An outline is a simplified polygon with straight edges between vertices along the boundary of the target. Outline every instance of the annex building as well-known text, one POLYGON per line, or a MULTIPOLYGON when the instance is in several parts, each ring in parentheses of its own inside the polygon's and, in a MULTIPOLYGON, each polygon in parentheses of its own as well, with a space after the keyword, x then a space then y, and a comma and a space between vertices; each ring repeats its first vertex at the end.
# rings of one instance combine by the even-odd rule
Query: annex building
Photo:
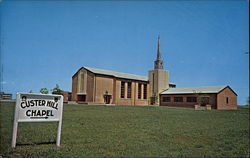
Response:
POLYGON ((76 103, 80 104, 101 105, 107 104, 122 105, 148 105, 165 106, 188 107, 193 107, 197 104, 200 104, 200 99, 205 100, 205 104, 210 104, 213 109, 237 109, 237 95, 229 86, 207 87, 180 88, 176 88, 176 85, 169 82, 169 71, 165 70, 163 64, 160 51, 160 40, 158 36, 157 51, 157 56, 154 62, 154 69, 148 71, 148 77, 118 72, 87 67, 81 67, 72 77, 72 91, 71 100, 76 103))

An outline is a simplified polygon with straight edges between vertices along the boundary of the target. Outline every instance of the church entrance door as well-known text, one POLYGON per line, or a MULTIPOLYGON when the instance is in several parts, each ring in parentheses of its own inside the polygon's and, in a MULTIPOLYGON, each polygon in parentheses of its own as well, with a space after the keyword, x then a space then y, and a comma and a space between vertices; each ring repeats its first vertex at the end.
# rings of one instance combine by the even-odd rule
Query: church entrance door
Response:
POLYGON ((107 92, 109 91, 106 91, 104 95, 103 94, 105 104, 110 104, 112 96, 112 95, 107 92))
POLYGON ((77 97, 77 101, 80 102, 86 102, 86 95, 78 95, 77 97))
POLYGON ((104 100, 105 98, 105 104, 110 104, 111 99, 111 95, 106 95, 108 96, 105 96, 104 100))

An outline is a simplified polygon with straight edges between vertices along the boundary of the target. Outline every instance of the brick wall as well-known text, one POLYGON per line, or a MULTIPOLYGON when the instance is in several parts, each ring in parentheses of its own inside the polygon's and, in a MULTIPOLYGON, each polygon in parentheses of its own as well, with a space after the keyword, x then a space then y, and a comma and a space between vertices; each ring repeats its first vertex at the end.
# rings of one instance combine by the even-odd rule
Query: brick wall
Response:
MULTIPOLYGON (((181 107, 185 107, 194 108, 194 105, 198 104, 198 96, 200 95, 190 94, 181 94, 171 95, 167 94, 163 94, 161 95, 160 96, 160 106, 166 106, 181 107), (187 102, 187 97, 197 97, 197 102, 187 102), (174 97, 183 97, 183 102, 174 102, 174 97), (163 97, 169 97, 171 98, 170 102, 163 102, 163 97)), ((199 96, 205 96, 209 97, 209 104, 213 106, 211 107, 214 109, 216 109, 217 103, 216 98, 216 94, 202 94, 199 96)))
MULTIPOLYGON (((95 102, 100 103, 104 103, 104 98, 103 94, 104 95, 107 90, 108 92, 108 93, 112 95, 112 99, 113 97, 113 77, 111 77, 100 75, 95 75, 95 102)), ((111 104, 112 102, 113 98, 112 100, 111 98, 111 104)))
POLYGON ((77 87, 78 79, 78 75, 77 74, 73 76, 72 79, 72 101, 77 101, 77 87))
POLYGON ((88 102, 93 102, 94 98, 93 96, 94 94, 94 79, 95 75, 91 72, 87 72, 87 84, 86 88, 87 86, 86 93, 87 91, 86 100, 88 102))
POLYGON ((226 88, 219 93, 218 92, 217 99, 217 104, 218 110, 228 110, 237 109, 237 95, 228 87, 226 87, 226 88), (227 97, 228 99, 228 104, 227 101, 227 97))
POLYGON ((115 93, 116 99, 116 104, 119 105, 148 105, 149 91, 149 86, 148 82, 138 81, 133 80, 129 80, 117 79, 116 82, 116 95, 115 93), (132 83, 131 88, 132 86, 131 98, 127 98, 127 82, 131 82, 132 83), (123 98, 121 98, 121 81, 124 81, 125 83, 125 97, 123 98), (144 84, 147 84, 147 99, 143 99, 143 88, 144 84), (138 84, 140 83, 142 84, 141 95, 141 99, 138 99, 138 84))

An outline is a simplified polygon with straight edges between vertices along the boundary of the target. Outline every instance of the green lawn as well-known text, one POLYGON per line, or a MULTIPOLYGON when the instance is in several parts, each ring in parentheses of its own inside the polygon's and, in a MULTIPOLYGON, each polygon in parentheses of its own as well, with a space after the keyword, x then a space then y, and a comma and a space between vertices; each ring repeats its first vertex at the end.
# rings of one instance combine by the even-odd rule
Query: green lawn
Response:
POLYGON ((11 141, 14 107, 14 103, 10 103, 2 102, 0 110, 1 124, 1 144, 0 155, 4 157, 16 157, 20 158, 27 157, 49 157, 53 158, 58 157, 146 157, 246 157, 249 152, 249 108, 240 108, 235 111, 195 111, 194 109, 184 108, 156 107, 108 106, 64 105, 64 110, 62 130, 61 147, 55 145, 57 126, 56 122, 44 123, 20 123, 18 128, 17 145, 15 149, 10 148, 11 141))

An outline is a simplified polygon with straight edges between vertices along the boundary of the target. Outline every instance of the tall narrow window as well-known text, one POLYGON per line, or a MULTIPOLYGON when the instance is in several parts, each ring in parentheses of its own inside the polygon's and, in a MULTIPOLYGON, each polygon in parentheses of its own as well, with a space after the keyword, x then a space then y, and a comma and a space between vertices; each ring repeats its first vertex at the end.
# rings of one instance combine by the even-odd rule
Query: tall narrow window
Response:
POLYGON ((131 98, 132 89, 131 82, 128 82, 127 85, 127 98, 131 98))
POLYGON ((144 84, 143 91, 143 99, 147 99, 147 84, 144 84))
POLYGON ((140 82, 138 85, 138 99, 141 99, 141 90, 142 84, 140 82))
POLYGON ((124 98, 125 97, 124 93, 125 95, 125 82, 121 81, 121 98, 124 98))
POLYGON ((226 102, 228 105, 229 101, 229 98, 227 96, 226 98, 226 102))

